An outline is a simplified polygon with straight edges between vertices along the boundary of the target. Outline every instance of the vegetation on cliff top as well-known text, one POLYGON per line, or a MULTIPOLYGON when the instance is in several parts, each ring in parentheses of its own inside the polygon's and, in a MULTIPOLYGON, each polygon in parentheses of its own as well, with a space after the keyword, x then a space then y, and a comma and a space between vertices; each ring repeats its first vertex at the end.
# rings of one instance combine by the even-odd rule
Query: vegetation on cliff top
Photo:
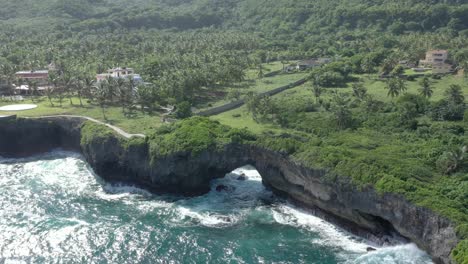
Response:
POLYGON ((81 147, 90 145, 94 142, 104 143, 109 140, 114 139, 119 139, 118 135, 111 129, 104 125, 95 123, 96 122, 89 121, 85 121, 82 126, 81 131, 81 139, 80 143, 81 147))
MULTIPOLYGON (((285 152, 301 163, 311 167, 329 170, 327 177, 334 181, 338 176, 350 178, 357 186, 372 186, 382 193, 394 193, 401 194, 413 203, 430 209, 452 220, 458 225, 468 224, 468 160, 466 149, 468 123, 464 97, 468 88, 463 77, 448 76, 438 79, 419 78, 402 82, 407 89, 400 91, 392 97, 388 92, 387 83, 366 75, 355 75, 358 80, 345 82, 341 87, 326 88, 313 84, 302 86, 272 97, 254 97, 243 107, 212 118, 239 128, 248 127, 259 133, 257 144, 279 151, 285 152), (432 94, 422 94, 421 88, 428 79, 432 94), (315 92, 318 86, 320 93, 315 92)), ((467 250, 465 241, 452 253, 459 263, 463 263, 467 250)), ((459 232, 459 238, 466 239, 466 233, 459 232)))
POLYGON ((206 150, 210 150, 222 148, 225 144, 232 143, 242 143, 255 140, 255 136, 246 129, 234 129, 228 126, 222 125, 218 121, 213 121, 207 118, 199 117, 194 117, 169 125, 163 126, 156 130, 154 134, 148 137, 150 155, 153 160, 159 157, 170 155, 176 153, 190 153, 196 155, 206 150))
MULTIPOLYGON (((52 63, 55 67, 53 96, 62 99, 70 97, 70 107, 41 107, 23 115, 74 113, 100 117, 96 110, 97 100, 107 111, 107 120, 127 130, 148 133, 161 125, 160 114, 152 114, 165 105, 181 105, 205 108, 247 95, 248 106, 216 117, 221 123, 239 128, 235 131, 206 119, 194 118, 161 128, 147 138, 153 159, 176 152, 199 153, 206 149, 219 148, 230 142, 252 142, 290 155, 307 166, 330 169, 330 175, 349 176, 358 186, 373 185, 381 192, 400 193, 415 203, 432 209, 461 224, 468 222, 468 167, 465 160, 468 124, 463 95, 467 96, 466 78, 446 77, 439 81, 437 76, 426 83, 425 92, 420 92, 419 82, 393 79, 387 83, 375 79, 378 74, 398 76, 401 71, 400 60, 417 63, 428 49, 449 49, 449 62, 460 68, 468 69, 468 3, 460 0, 332 0, 276 0, 138 0, 134 1, 86 0, 0 0, 0 93, 12 94, 16 71, 41 69, 52 63), (309 73, 314 86, 309 89, 300 88, 273 98, 256 96, 248 92, 281 85, 263 77, 265 63, 276 61, 286 66, 295 61, 313 57, 333 58, 335 62, 309 73), (117 99, 117 83, 110 82, 103 86, 108 90, 102 101, 92 97, 93 85, 81 91, 89 101, 80 107, 71 105, 85 79, 92 80, 96 74, 115 66, 133 67, 150 85, 140 89, 129 105, 117 99), (452 85, 460 85, 461 89, 452 89, 452 95, 446 96, 445 91, 452 85), (259 78, 248 78, 252 71, 259 78), (260 135, 253 136, 246 128, 260 135)), ((107 128, 92 124, 85 124, 82 143, 111 137, 107 128)), ((468 243, 465 239, 453 253, 459 263, 467 262, 468 243)), ((281 83, 290 76, 280 75, 281 83)))

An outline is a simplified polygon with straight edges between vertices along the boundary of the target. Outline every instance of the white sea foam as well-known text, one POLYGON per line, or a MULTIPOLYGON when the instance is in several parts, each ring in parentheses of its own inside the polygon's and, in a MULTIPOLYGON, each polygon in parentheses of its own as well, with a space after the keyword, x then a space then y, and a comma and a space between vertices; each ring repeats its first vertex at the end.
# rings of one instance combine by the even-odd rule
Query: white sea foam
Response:
POLYGON ((127 204, 129 204, 137 208, 142 212, 149 212, 155 209, 162 208, 168 208, 173 207, 174 203, 166 201, 162 199, 157 199, 153 194, 146 190, 133 186, 117 184, 104 184, 101 189, 96 190, 95 195, 100 199, 110 201, 118 201, 127 204))
POLYGON ((179 220, 185 220, 186 218, 190 218, 194 220, 199 224, 209 227, 222 227, 227 225, 231 225, 236 223, 240 220, 239 216, 231 215, 226 215, 209 212, 198 212, 190 208, 182 207, 178 207, 177 209, 179 213, 179 220))
POLYGON ((357 259, 348 261, 347 264, 383 264, 381 263, 390 264, 429 264, 433 263, 430 259, 425 252, 421 251, 415 244, 408 244, 402 245, 381 248, 376 251, 370 252, 357 258, 357 259))
MULTIPOLYGON (((145 190, 132 186, 105 184, 101 185, 91 170, 84 169, 85 164, 81 156, 74 153, 62 152, 54 152, 40 157, 47 162, 37 161, 37 157, 23 160, 0 160, 0 171, 5 162, 6 174, 17 169, 8 162, 21 163, 18 168, 25 171, 23 180, 18 182, 16 178, 4 177, 9 180, 8 186, 23 184, 25 180, 40 184, 42 195, 52 192, 69 192, 71 198, 78 197, 115 201, 116 206, 123 203, 132 206, 137 214, 155 211, 166 224, 207 226, 213 228, 220 228, 240 223, 242 221, 267 224, 278 223, 303 229, 319 235, 310 237, 312 243, 334 248, 343 260, 349 258, 348 264, 371 264, 375 263, 394 264, 422 264, 431 263, 426 254, 413 245, 380 248, 372 245, 377 251, 367 253, 366 248, 370 245, 367 241, 357 238, 325 221, 291 205, 280 202, 270 207, 270 202, 264 203, 264 198, 270 199, 272 195, 261 183, 261 177, 254 167, 248 166, 237 169, 224 178, 212 181, 210 192, 202 196, 174 201, 176 197, 171 198, 156 196, 145 190), (227 186, 227 191, 216 191, 218 185, 227 186), (239 179, 242 174, 246 179, 239 179), (31 178, 28 171, 35 177, 31 178)), ((71 240, 76 241, 77 236, 83 236, 79 239, 86 242, 89 230, 105 230, 112 228, 114 234, 121 236, 118 240, 123 240, 125 235, 133 232, 134 221, 126 223, 118 229, 114 229, 114 222, 106 228, 103 222, 87 222, 77 218, 73 215, 58 219, 63 225, 51 229, 42 236, 36 235, 45 227, 40 225, 46 213, 37 205, 25 211, 21 218, 35 228, 29 229, 16 227, 8 233, 4 231, 0 238, 14 237, 19 238, 4 245, 0 257, 34 254, 41 254, 42 241, 48 244, 52 260, 56 250, 60 256, 70 249, 71 240)), ((36 188, 14 191, 19 197, 29 197, 33 202, 36 188)), ((105 236, 92 236, 92 242, 104 246, 108 242, 105 236)), ((133 242, 141 242, 142 236, 125 243, 128 247, 133 242)), ((79 248, 83 251, 84 245, 80 244, 79 248)), ((89 248, 84 250, 89 252, 93 249, 89 248)), ((16 204, 16 197, 11 204, 16 204)), ((141 221, 136 217, 135 222, 141 221)), ((19 208, 15 206, 11 210, 19 208)))
POLYGON ((198 224, 210 227, 221 227, 235 224, 242 220, 249 211, 254 208, 259 199, 266 191, 261 182, 261 177, 254 167, 250 166, 245 166, 234 171, 228 174, 223 178, 211 181, 211 191, 203 196, 193 198, 180 201, 176 207, 178 216, 173 221, 183 223, 188 217, 198 224), (228 189, 220 191, 216 190, 221 185, 228 189), (245 179, 239 179, 242 175, 245 179))
POLYGON ((150 197, 153 195, 148 191, 134 186, 119 184, 108 184, 103 184, 102 188, 105 192, 100 192, 99 197, 112 200, 116 199, 120 199, 124 197, 134 196, 137 195, 146 197, 150 197))
POLYGON ((91 225, 87 222, 76 218, 64 218, 63 220, 71 223, 71 226, 88 226, 91 225))
MULTIPOLYGON (((279 223, 307 229, 308 230, 319 234, 319 238, 317 240, 313 240, 312 243, 324 244, 330 246, 339 247, 347 251, 359 253, 364 253, 371 243, 362 239, 357 238, 345 231, 305 211, 299 209, 289 204, 282 204, 272 210, 274 219, 279 223)), ((372 247, 376 247, 374 244, 372 247)))

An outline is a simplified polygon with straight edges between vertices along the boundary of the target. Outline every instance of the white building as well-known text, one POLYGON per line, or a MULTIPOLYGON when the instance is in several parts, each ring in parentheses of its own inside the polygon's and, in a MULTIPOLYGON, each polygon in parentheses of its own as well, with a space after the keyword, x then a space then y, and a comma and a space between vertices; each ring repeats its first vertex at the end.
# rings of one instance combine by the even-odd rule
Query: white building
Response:
POLYGON ((116 78, 114 79, 121 78, 129 78, 127 79, 133 78, 133 80, 137 83, 143 83, 143 79, 142 78, 139 74, 135 74, 133 68, 119 67, 117 68, 110 69, 106 72, 108 73, 99 74, 96 76, 97 82, 102 81, 107 79, 108 78, 116 78))

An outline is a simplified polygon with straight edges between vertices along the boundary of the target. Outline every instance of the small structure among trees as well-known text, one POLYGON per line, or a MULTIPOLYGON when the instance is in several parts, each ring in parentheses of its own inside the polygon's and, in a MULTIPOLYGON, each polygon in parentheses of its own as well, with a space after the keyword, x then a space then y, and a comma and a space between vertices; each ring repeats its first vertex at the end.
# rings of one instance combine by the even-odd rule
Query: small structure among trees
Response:
POLYGON ((435 74, 444 74, 449 73, 453 71, 453 67, 451 64, 447 63, 448 57, 448 51, 446 50, 431 50, 426 53, 426 56, 424 60, 420 60, 419 62, 419 66, 425 68, 432 68, 432 72, 435 74))
POLYGON ((142 78, 139 74, 135 74, 134 70, 132 68, 122 67, 118 67, 116 68, 110 69, 106 72, 108 73, 99 74, 95 75, 98 82, 106 80, 109 78, 119 79, 120 78, 128 79, 132 79, 137 83, 143 83, 143 79, 142 78))
POLYGON ((14 87, 15 91, 19 93, 25 93, 27 94, 33 92, 43 91, 47 89, 49 85, 49 70, 32 70, 30 71, 19 71, 15 73, 15 78, 17 79, 17 83, 14 87))

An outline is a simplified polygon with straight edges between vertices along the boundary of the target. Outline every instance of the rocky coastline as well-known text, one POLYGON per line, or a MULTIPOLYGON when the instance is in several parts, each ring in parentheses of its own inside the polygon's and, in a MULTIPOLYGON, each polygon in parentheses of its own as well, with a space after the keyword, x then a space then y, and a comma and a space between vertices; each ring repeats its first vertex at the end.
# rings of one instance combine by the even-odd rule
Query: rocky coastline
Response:
POLYGON ((416 244, 431 255, 436 263, 454 263, 450 256, 451 251, 455 248, 459 240, 456 235, 454 224, 449 220, 425 208, 414 205, 400 195, 392 194, 379 194, 371 187, 358 189, 344 177, 330 179, 325 171, 306 167, 292 160, 288 155, 263 148, 255 145, 229 143, 221 149, 209 150, 193 155, 189 152, 179 152, 153 160, 149 156, 148 144, 142 139, 124 139, 113 133, 104 138, 100 137, 83 142, 81 130, 85 120, 70 117, 23 119, 0 121, 0 157, 22 157, 37 154, 59 148, 80 152, 98 175, 109 182, 126 182, 139 185, 155 192, 179 193, 186 195, 198 195, 208 191, 210 180, 216 177, 222 177, 227 173, 246 164, 254 165, 262 176, 264 184, 277 193, 307 208, 320 210, 325 215, 339 222, 365 230, 375 235, 391 232, 396 232, 416 244))

